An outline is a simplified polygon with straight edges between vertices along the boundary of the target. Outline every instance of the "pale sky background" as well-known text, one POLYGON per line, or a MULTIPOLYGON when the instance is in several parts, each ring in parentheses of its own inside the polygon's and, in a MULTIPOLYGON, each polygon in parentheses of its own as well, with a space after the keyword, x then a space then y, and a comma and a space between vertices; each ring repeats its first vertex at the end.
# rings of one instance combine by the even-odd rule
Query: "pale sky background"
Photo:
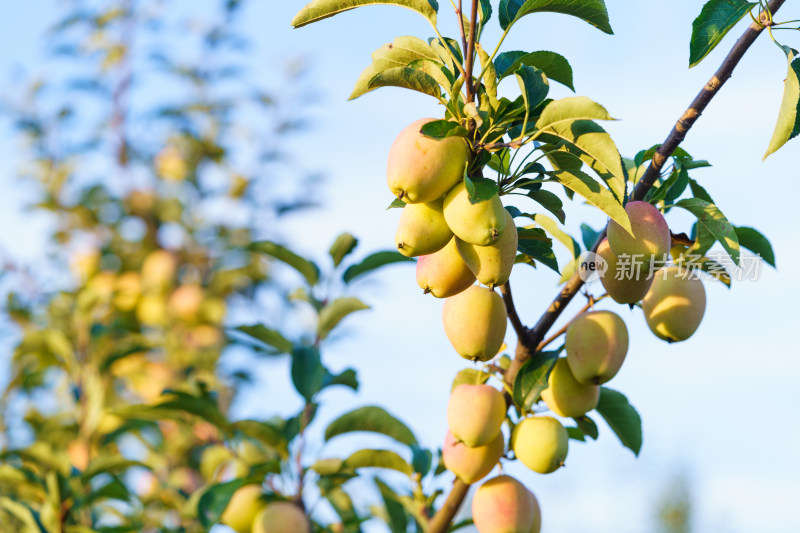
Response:
MULTIPOLYGON (((631 335, 631 348, 622 371, 609 385, 625 393, 644 419, 644 446, 637 460, 600 420, 600 440, 587 444, 571 442, 568 467, 548 476, 536 475, 513 463, 506 468, 536 492, 543 510, 545 533, 601 532, 636 533, 651 531, 656 501, 677 473, 686 473, 694 496, 695 531, 722 533, 786 533, 800 531, 796 503, 800 497, 800 430, 796 422, 800 346, 796 340, 800 295, 797 280, 797 159, 799 140, 762 162, 777 114, 786 67, 784 55, 764 37, 759 40, 686 140, 683 148, 714 166, 693 173, 733 223, 756 227, 770 238, 777 255, 778 272, 763 265, 759 281, 736 283, 730 291, 718 282, 707 281, 708 307, 698 334, 686 342, 670 346, 651 335, 640 312, 605 304, 625 318, 631 335)), ((246 28, 258 46, 251 60, 263 66, 265 83, 278 83, 280 67, 293 57, 305 57, 311 67, 320 101, 312 110, 313 131, 292 141, 291 149, 300 168, 324 172, 323 208, 286 220, 282 232, 299 250, 324 262, 328 246, 340 231, 351 231, 362 240, 356 256, 392 246, 398 213, 384 211, 392 197, 385 183, 385 163, 390 143, 401 129, 418 117, 443 115, 431 98, 399 89, 381 89, 350 103, 346 100, 359 73, 370 63, 370 52, 399 35, 430 36, 428 24, 413 12, 395 7, 366 7, 293 31, 288 23, 305 2, 252 1, 246 9, 246 28)), ((556 15, 531 16, 520 22, 502 49, 551 50, 566 56, 574 67, 576 92, 602 103, 619 122, 605 124, 625 157, 661 141, 743 29, 738 27, 700 66, 687 70, 691 23, 702 5, 701 1, 662 3, 607 0, 614 36, 608 36, 578 20, 556 15)), ((411 266, 394 266, 358 285, 356 292, 374 308, 348 320, 341 336, 329 343, 323 357, 331 368, 357 367, 362 385, 359 394, 330 390, 317 422, 317 432, 340 413, 363 404, 380 404, 408 422, 426 447, 440 446, 446 429, 445 410, 453 374, 469 365, 453 352, 441 328, 441 301, 420 294, 411 266)), ((52 1, 0 2, 0 80, 19 66, 33 72, 43 52, 41 36, 52 1)), ((14 144, 4 121, 0 133, 7 141, 0 144, 0 246, 32 261, 43 252, 43 225, 36 217, 20 212, 21 192, 13 178, 14 144)), ((243 391, 236 409, 244 417, 294 413, 299 403, 288 390, 288 363, 263 362, 261 386, 243 391)), ((532 324, 556 294, 555 275, 546 269, 517 268, 511 280, 522 319, 532 324)), ((604 218, 584 208, 567 204, 567 227, 577 236, 581 221, 599 227, 604 218)), ((442 33, 455 36, 449 2, 442 0, 440 14, 442 33)), ((667 217, 674 232, 690 231, 690 219, 676 213, 667 217)), ((499 34, 495 17, 483 40, 492 44, 499 34)), ((551 97, 569 96, 569 90, 552 83, 551 97)), ((792 3, 778 19, 800 18, 792 3)), ((798 48, 800 35, 778 34, 798 48)), ((512 79, 500 86, 509 92, 517 85, 512 79)), ((323 451, 348 450, 348 442, 323 451)), ((508 344, 515 344, 509 327, 508 344)))

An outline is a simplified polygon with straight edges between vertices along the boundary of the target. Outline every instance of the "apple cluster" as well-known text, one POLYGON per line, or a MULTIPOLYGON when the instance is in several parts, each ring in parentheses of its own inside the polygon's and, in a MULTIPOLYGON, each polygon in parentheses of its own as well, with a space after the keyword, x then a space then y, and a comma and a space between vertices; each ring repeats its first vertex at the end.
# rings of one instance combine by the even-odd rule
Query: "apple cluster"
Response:
MULTIPOLYGON (((468 360, 485 362, 494 358, 501 349, 506 332, 507 314, 504 301, 494 288, 507 282, 516 258, 518 235, 514 222, 497 195, 476 202, 470 195, 464 177, 471 153, 461 137, 431 138, 421 133, 422 126, 433 119, 420 119, 403 130, 392 145, 388 163, 388 186, 405 205, 396 235, 396 248, 407 257, 418 257, 416 276, 421 289, 444 300, 442 325, 455 351, 468 360)), ((672 238, 666 221, 658 209, 645 201, 631 201, 626 206, 632 232, 612 221, 596 254, 606 263, 601 283, 613 301, 631 306, 640 302, 648 325, 656 336, 671 342, 686 340, 698 328, 705 309, 705 292, 701 281, 678 266, 667 266, 672 238), (623 258, 634 258, 648 269, 622 276, 623 258)), ((506 440, 501 427, 507 421, 511 427, 508 450, 534 473, 549 474, 563 466, 568 452, 568 432, 558 418, 540 414, 523 416, 515 424, 508 416, 507 398, 495 387, 481 383, 461 383, 453 388, 447 409, 448 429, 442 453, 443 465, 465 483, 474 484, 488 475, 506 454, 506 440)), ((555 360, 541 399, 554 416, 578 419, 598 406, 601 386, 618 374, 629 349, 628 329, 621 317, 612 311, 590 310, 575 317, 566 328, 565 357, 555 360)), ((519 532, 539 533, 542 515, 536 498, 525 486, 513 478, 503 474, 484 483, 475 494, 471 513, 479 533, 519 532)))
POLYGON ((260 485, 250 484, 236 490, 221 517, 220 521, 238 533, 311 533, 311 525, 303 510, 296 504, 286 501, 277 501, 265 504, 262 498, 263 494, 260 485))

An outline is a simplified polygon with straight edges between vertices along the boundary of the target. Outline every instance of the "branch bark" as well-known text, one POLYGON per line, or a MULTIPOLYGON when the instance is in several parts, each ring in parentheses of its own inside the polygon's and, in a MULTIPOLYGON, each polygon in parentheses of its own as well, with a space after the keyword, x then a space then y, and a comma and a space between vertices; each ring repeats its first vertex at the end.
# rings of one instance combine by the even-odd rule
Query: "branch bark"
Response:
POLYGON ((468 492, 469 485, 458 479, 456 479, 446 500, 429 523, 428 533, 443 533, 447 531, 468 492))
MULTIPOLYGON (((729 78, 746 52, 764 30, 764 26, 753 22, 736 42, 719 68, 681 116, 654 156, 645 173, 636 185, 631 200, 641 200, 653 186, 667 160, 684 139, 710 102, 729 78)), ((575 273, 567 282, 533 328, 527 329, 518 318, 513 324, 516 330, 526 332, 519 336, 515 357, 504 377, 506 383, 513 384, 519 369, 535 352, 547 333, 573 298, 581 289, 584 281, 575 273)), ((457 479, 444 504, 430 522, 428 533, 444 533, 452 521, 468 491, 469 486, 457 479)), ((509 286, 505 286, 501 288, 510 316, 518 316, 511 298, 509 286)), ((787 0, 771 0, 768 5, 772 14, 778 11, 787 0)), ((591 249, 595 251, 606 235, 605 228, 591 249)), ((473 0, 473 21, 476 16, 477 0, 473 0)), ((471 67, 472 57, 469 53, 467 62, 471 67)), ((474 38, 474 24, 469 35, 474 38)))

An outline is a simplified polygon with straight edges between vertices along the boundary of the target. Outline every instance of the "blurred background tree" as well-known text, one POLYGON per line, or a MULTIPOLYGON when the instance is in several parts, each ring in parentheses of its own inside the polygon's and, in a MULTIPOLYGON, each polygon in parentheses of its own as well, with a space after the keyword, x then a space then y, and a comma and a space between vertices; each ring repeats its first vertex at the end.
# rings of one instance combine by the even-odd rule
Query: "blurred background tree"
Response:
POLYGON ((226 417, 239 383, 250 378, 247 368, 221 372, 217 362, 231 341, 224 330, 230 307, 257 308, 259 291, 284 292, 271 283, 264 254, 246 249, 254 239, 279 236, 277 224, 282 215, 314 204, 306 186, 318 176, 277 176, 276 169, 285 159, 280 140, 304 128, 303 105, 309 97, 300 63, 289 65, 284 82, 293 88, 278 98, 254 84, 246 57, 248 44, 237 28, 238 1, 218 2, 199 11, 182 12, 165 2, 122 0, 113 2, 63 1, 59 18, 47 37, 49 52, 46 77, 29 80, 9 108, 25 147, 19 174, 35 182, 38 195, 34 209, 47 212, 52 223, 50 263, 6 273, 7 309, 22 337, 13 354, 11 376, 2 400, 2 465, 0 469, 0 523, 5 531, 59 531, 77 524, 89 531, 104 525, 134 531, 207 529, 196 520, 198 488, 222 479, 278 469, 274 462, 286 456, 254 439, 226 442, 233 434, 226 417))

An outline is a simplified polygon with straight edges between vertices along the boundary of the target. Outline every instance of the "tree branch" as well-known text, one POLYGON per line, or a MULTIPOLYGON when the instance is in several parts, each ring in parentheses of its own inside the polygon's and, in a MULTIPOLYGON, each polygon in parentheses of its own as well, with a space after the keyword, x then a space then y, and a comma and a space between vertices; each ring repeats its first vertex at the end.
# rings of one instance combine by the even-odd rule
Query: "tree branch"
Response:
MULTIPOLYGON (((729 78, 743 56, 765 27, 753 22, 737 41, 715 74, 699 93, 678 121, 655 155, 650 165, 635 187, 632 199, 641 200, 652 187, 666 161, 682 141, 710 102, 729 78)), ((506 383, 513 384, 519 369, 536 351, 531 347, 538 347, 551 327, 583 285, 583 281, 576 272, 567 282, 534 327, 527 330, 527 334, 519 337, 516 355, 504 377, 506 383)), ((447 529, 466 495, 469 486, 456 479, 451 491, 442 507, 431 521, 428 533, 444 533, 447 529)), ((770 0, 769 6, 772 15, 784 4, 786 0, 770 0)), ((595 251, 606 235, 605 228, 591 249, 595 251)), ((473 12, 476 12, 477 0, 473 0, 473 12)), ((470 33, 473 38, 474 25, 470 33)))
POLYGON ((429 523, 428 533, 443 533, 447 531, 468 492, 469 485, 458 479, 456 479, 446 500, 429 523))
POLYGON ((472 0, 471 16, 471 20, 465 60, 465 77, 466 97, 467 103, 473 102, 475 95, 475 88, 473 82, 473 73, 475 53, 475 48, 478 4, 480 0, 472 0))
POLYGON ((463 50, 467 51, 468 45, 467 36, 465 30, 463 17, 462 4, 462 0, 458 0, 458 6, 456 11, 459 21, 460 34, 461 34, 463 50))
MULTIPOLYGON (((642 200, 654 184, 667 160, 684 139, 710 102, 729 78, 744 55, 765 27, 753 22, 736 42, 717 71, 701 90, 687 109, 681 116, 662 145, 658 149, 646 171, 634 189, 631 200, 642 200)), ((538 346, 563 311, 584 284, 577 272, 567 282, 534 327, 530 329, 527 338, 519 340, 528 347, 538 346)), ((506 374, 506 381, 512 383, 517 373, 527 359, 515 358, 506 374)), ((786 0, 772 0, 768 5, 773 14, 784 4, 786 0)), ((597 248, 606 235, 605 228, 593 246, 591 251, 596 252, 597 248)))
POLYGON ((511 291, 510 282, 506 282, 500 288, 509 319, 518 337, 526 337, 528 334, 528 328, 524 326, 519 316, 515 307, 511 291))

